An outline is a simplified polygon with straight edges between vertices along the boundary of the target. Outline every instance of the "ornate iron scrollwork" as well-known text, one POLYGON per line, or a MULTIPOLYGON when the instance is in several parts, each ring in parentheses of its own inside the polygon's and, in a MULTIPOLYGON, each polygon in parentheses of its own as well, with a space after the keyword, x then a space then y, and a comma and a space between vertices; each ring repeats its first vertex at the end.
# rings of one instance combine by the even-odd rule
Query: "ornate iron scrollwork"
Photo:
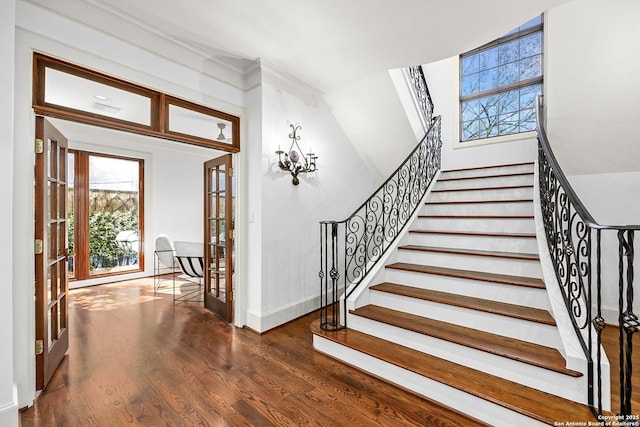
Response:
POLYGON ((429 131, 406 159, 384 183, 351 215, 343 221, 321 221, 321 299, 323 306, 321 313, 321 328, 328 330, 336 330, 346 326, 346 316, 342 320, 343 324, 338 325, 336 318, 337 302, 344 291, 345 306, 342 314, 346 313, 346 299, 353 292, 391 245, 415 212, 440 166, 442 144, 441 139, 440 118, 433 118, 433 105, 421 67, 417 66, 409 70, 424 119, 429 125, 429 131), (343 272, 337 277, 330 273, 331 282, 324 275, 323 271, 329 271, 331 264, 343 272))
POLYGON ((633 310, 633 291, 634 233, 640 226, 606 226, 598 224, 584 207, 561 170, 551 150, 542 121, 542 105, 540 97, 537 112, 539 184, 541 209, 547 244, 558 283, 569 315, 587 360, 588 403, 595 414, 602 414, 602 361, 601 336, 606 324, 602 311, 602 243, 601 236, 603 232, 617 231, 618 241, 619 278, 618 282, 619 312, 619 338, 621 414, 631 415, 632 335, 640 330, 640 322, 633 310), (596 239, 591 240, 595 231, 596 239))

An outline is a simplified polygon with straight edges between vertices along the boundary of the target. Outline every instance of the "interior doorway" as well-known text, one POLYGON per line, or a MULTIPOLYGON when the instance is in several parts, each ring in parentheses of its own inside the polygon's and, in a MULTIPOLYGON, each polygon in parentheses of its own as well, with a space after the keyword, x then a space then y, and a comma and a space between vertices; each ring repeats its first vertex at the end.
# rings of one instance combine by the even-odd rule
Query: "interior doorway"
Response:
MULTIPOLYGON (((145 178, 148 188, 143 199, 148 225, 145 229, 147 246, 146 270, 121 276, 96 278, 104 283, 153 274, 153 242, 159 233, 169 232, 177 240, 189 240, 203 242, 203 252, 206 253, 206 236, 217 236, 218 240, 212 240, 207 245, 222 245, 217 254, 211 251, 211 265, 219 265, 218 270, 226 275, 221 280, 213 281, 212 292, 218 302, 224 301, 227 307, 226 312, 211 309, 228 322, 233 323, 233 272, 225 270, 226 262, 233 264, 231 259, 235 246, 232 242, 234 221, 234 202, 226 203, 227 194, 235 195, 235 190, 222 187, 233 184, 233 180, 221 177, 223 173, 232 174, 233 155, 225 155, 223 165, 216 168, 219 183, 210 188, 217 188, 211 194, 219 199, 210 206, 218 206, 226 212, 215 221, 218 230, 225 230, 229 234, 212 233, 204 228, 204 201, 209 191, 205 190, 204 167, 205 161, 220 152, 209 148, 194 147, 176 142, 163 140, 57 119, 51 119, 59 134, 66 134, 70 137, 67 151, 93 149, 99 153, 122 157, 135 152, 140 153, 146 146, 152 152, 140 156, 145 162, 145 178), (231 218, 229 225, 223 224, 223 218, 231 218), (189 230, 187 235, 181 234, 180 229, 189 230), (202 207, 197 206, 202 202, 202 207)), ((68 295, 67 289, 77 287, 66 276, 63 288, 65 292, 64 304, 76 304, 68 295)), ((74 327, 67 317, 65 326, 67 330, 74 327)), ((51 202, 43 202, 40 206, 52 206, 51 202)), ((66 352, 60 351, 58 363, 66 352)), ((43 380, 39 390, 47 384, 43 380)), ((52 375, 55 370, 55 366, 49 370, 52 375)), ((64 266, 59 269, 68 271, 68 267, 64 266)), ((68 187, 69 181, 61 179, 68 187)), ((41 330, 48 330, 48 326, 43 326, 41 330)), ((67 165, 66 170, 68 174, 71 168, 67 165)), ((40 319, 49 319, 43 315, 40 319)), ((60 218, 68 217, 67 213, 60 218)))
MULTIPOLYGON (((64 61, 34 53, 33 109, 36 115, 36 136, 42 145, 42 152, 36 155, 35 185, 36 293, 36 335, 39 354, 36 363, 38 389, 44 388, 68 348, 69 323, 68 316, 69 215, 67 211, 68 177, 68 140, 49 123, 45 117, 80 126, 96 127, 102 131, 153 139, 150 145, 140 144, 140 152, 148 153, 156 149, 156 141, 207 151, 206 161, 211 158, 211 153, 236 153, 240 151, 239 117, 64 61)), ((225 155, 223 163, 212 166, 210 178, 217 183, 202 190, 202 164, 207 163, 204 158, 196 169, 193 165, 181 167, 176 159, 169 154, 164 156, 166 173, 153 174, 154 179, 164 183, 154 183, 152 191, 167 189, 177 200, 186 192, 172 181, 198 172, 185 186, 198 193, 197 200, 205 200, 203 209, 195 209, 191 201, 174 203, 155 210, 172 213, 163 218, 166 229, 183 224, 197 224, 205 229, 189 239, 201 242, 207 261, 205 288, 210 297, 206 306, 229 322, 233 322, 233 224, 232 182, 230 175, 224 179, 221 174, 231 173, 232 155, 225 155), (182 221, 189 215, 199 215, 197 219, 182 221), (207 205, 215 217, 206 215, 207 205), (226 234, 219 235, 223 227, 226 234)), ((141 251, 130 250, 131 254, 138 253, 140 267, 138 277, 151 273, 153 263, 142 259, 144 236, 140 227, 137 242, 141 251)), ((149 229, 147 242, 153 242, 164 227, 155 220, 155 229, 149 229)), ((90 267, 90 253, 85 250, 84 270, 90 267)), ((91 285, 111 279, 96 277, 91 285)), ((103 141, 100 146, 111 149, 111 145, 103 141)), ((132 147, 125 147, 122 151, 130 151, 132 147)), ((176 240, 187 239, 178 235, 176 240)), ((157 207, 149 206, 147 212, 157 207)), ((147 243, 147 250, 154 251, 147 243)))

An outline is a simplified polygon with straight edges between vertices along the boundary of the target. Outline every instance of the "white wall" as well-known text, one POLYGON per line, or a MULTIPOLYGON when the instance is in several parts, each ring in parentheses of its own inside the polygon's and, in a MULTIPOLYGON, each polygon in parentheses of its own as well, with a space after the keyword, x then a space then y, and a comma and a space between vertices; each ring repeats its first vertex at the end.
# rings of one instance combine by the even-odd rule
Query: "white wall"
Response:
MULTIPOLYGON (((640 229, 640 196, 640 173, 628 172, 619 173, 580 175, 567 177, 585 206, 600 225, 637 225, 640 229), (607 183, 603 189, 602 181, 607 183), (603 191, 593 191, 599 188, 603 191)), ((602 281, 604 290, 602 303, 606 322, 617 324, 618 306, 618 248, 617 231, 602 231, 602 251, 603 255, 602 272, 602 281)), ((635 256, 634 269, 636 273, 634 290, 637 296, 640 291, 640 281, 637 273, 640 269, 640 233, 635 232, 635 256)), ((640 312, 640 299, 634 298, 634 309, 636 313, 640 312)))
POLYGON ((388 71, 383 71, 326 94, 325 98, 338 122, 360 156, 373 168, 378 172, 381 183, 395 170, 415 147, 419 141, 416 137, 399 97, 395 84, 388 71))
MULTIPOLYGON (((640 3, 636 0, 576 0, 550 10, 546 17, 545 28, 546 49, 545 100, 547 107, 547 132, 556 156, 568 175, 640 171, 640 145, 637 141, 637 122, 640 115, 640 105, 637 101, 637 95, 640 91, 640 57, 636 54, 640 49, 640 3)), ((591 190, 605 193, 604 188, 591 190)))
MULTIPOLYGON (((637 141, 637 123, 640 111, 637 95, 640 91, 640 58, 636 54, 640 49, 640 28, 637 24, 640 14, 640 3, 634 0, 614 0, 605 2, 596 0, 577 0, 550 10, 547 16, 545 32, 547 43, 545 62, 547 66, 545 99, 547 131, 552 148, 575 191, 597 222, 610 225, 640 225, 640 145, 637 141)), ((608 322, 617 323, 618 301, 618 244, 615 232, 603 232, 603 302, 605 318, 608 322)), ((636 232, 635 258, 636 272, 640 265, 640 243, 636 232)), ((634 287, 636 294, 640 291, 640 281, 636 275, 634 287)), ((640 311, 640 303, 636 297, 635 312, 640 311)))
MULTIPOLYGON (((259 312, 252 313, 248 325, 256 330, 264 331, 315 309, 319 307, 319 221, 324 220, 340 220, 345 218, 362 203, 380 182, 376 174, 360 159, 327 105, 320 101, 315 105, 309 105, 269 84, 262 84, 262 155, 260 172, 261 200, 261 298, 259 312), (303 127, 300 132, 302 149, 312 148, 318 156, 318 171, 307 176, 300 174, 300 185, 292 185, 292 177, 278 168, 276 150, 287 146, 290 123, 299 124, 303 127)), ((257 209, 254 220, 258 221, 257 209)), ((258 226, 250 224, 256 231, 258 226)))
POLYGON ((0 150, 3 154, 0 161, 0 180, 4 183, 3 190, 3 202, 0 208, 0 220, 4 226, 0 230, 0 275, 3 279, 0 285, 0 293, 3 297, 0 301, 0 336, 0 340, 3 344, 0 350, 0 425, 7 426, 13 426, 18 425, 18 404, 15 389, 14 358, 18 355, 14 354, 13 349, 15 332, 13 326, 13 305, 16 296, 13 291, 13 253, 12 249, 13 231, 12 223, 13 217, 11 194, 10 190, 13 180, 13 150, 12 143, 13 139, 14 93, 13 83, 14 75, 14 52, 15 2, 11 0, 3 2, 0 18, 0 57, 4 59, 0 63, 0 150))
POLYGON ((238 264, 237 272, 245 277, 245 287, 236 290, 236 298, 242 300, 246 309, 246 313, 235 313, 236 321, 241 320, 238 316, 243 316, 243 323, 257 331, 261 330, 260 321, 262 310, 261 306, 262 296, 262 283, 263 223, 262 218, 263 214, 262 177, 263 173, 262 150, 262 86, 258 85, 249 90, 246 95, 247 115, 247 138, 249 146, 259 148, 254 150, 245 150, 243 154, 246 159, 245 163, 246 167, 237 175, 244 180, 246 189, 244 202, 246 207, 243 226, 238 228, 238 236, 244 244, 236 245, 237 250, 245 251, 247 263, 238 264))

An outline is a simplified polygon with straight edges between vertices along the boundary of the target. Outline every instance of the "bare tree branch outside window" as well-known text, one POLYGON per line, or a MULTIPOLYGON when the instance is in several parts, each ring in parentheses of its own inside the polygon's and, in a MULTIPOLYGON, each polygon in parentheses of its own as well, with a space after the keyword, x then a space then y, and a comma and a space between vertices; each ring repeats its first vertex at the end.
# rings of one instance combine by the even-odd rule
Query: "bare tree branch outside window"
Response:
POLYGON ((462 55, 460 59, 460 117, 461 141, 467 141, 535 130, 535 97, 542 92, 542 16, 538 16, 499 39, 469 53, 462 55))

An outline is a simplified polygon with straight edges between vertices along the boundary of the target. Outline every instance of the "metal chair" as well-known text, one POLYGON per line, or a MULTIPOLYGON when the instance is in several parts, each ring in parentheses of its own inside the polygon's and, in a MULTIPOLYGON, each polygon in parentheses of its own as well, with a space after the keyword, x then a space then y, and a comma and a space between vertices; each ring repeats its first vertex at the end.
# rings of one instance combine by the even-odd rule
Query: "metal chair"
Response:
POLYGON ((172 239, 168 235, 161 234, 156 238, 154 256, 154 294, 164 282, 171 281, 174 283, 176 273, 180 271, 177 259, 175 257, 175 251, 172 239), (167 280, 163 280, 162 277, 167 275, 171 274, 171 279, 167 280))
POLYGON ((204 248, 202 243, 192 242, 174 241, 175 253, 175 257, 182 273, 178 278, 185 279, 186 282, 180 283, 178 289, 176 283, 174 275, 174 303, 177 301, 200 302, 204 301, 203 289, 204 281, 204 248))

